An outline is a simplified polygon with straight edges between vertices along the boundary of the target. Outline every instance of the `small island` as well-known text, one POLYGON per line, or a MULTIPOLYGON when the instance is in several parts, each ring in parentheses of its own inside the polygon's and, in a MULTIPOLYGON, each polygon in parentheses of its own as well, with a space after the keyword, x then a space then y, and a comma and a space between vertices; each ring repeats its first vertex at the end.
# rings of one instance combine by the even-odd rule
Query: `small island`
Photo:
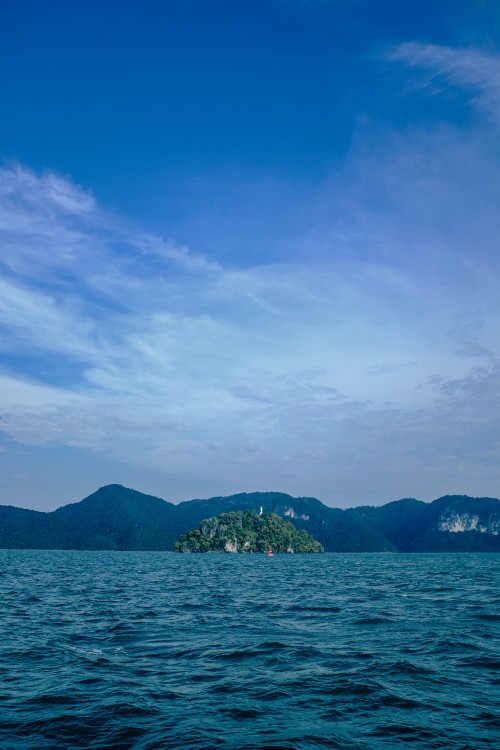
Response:
POLYGON ((254 553, 265 553, 270 549, 275 553, 317 553, 324 552, 323 546, 304 530, 299 529, 275 513, 258 514, 253 510, 227 512, 202 521, 198 529, 191 530, 181 536, 175 544, 175 551, 184 553, 201 552, 254 553))

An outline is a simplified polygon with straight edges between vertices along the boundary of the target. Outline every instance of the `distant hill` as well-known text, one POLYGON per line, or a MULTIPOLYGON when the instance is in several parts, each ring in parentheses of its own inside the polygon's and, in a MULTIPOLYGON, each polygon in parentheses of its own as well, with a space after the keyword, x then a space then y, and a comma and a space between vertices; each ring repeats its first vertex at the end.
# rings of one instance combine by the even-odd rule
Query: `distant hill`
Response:
POLYGON ((390 503, 380 507, 358 507, 349 512, 360 516, 368 523, 376 528, 401 552, 458 552, 462 551, 487 552, 500 552, 500 500, 491 498, 474 498, 466 496, 444 496, 430 503, 425 503, 412 499, 405 499, 390 503))
POLYGON ((500 552, 500 500, 491 498, 474 498, 466 496, 446 496, 429 503, 411 499, 402 499, 379 507, 365 506, 344 510, 328 507, 315 498, 304 497, 296 498, 283 493, 271 492, 242 493, 226 497, 192 500, 176 504, 114 484, 106 486, 79 502, 67 505, 48 513, 0 505, 0 548, 146 550, 172 550, 177 539, 204 520, 227 512, 249 510, 275 513, 307 532, 321 543, 327 552, 500 552))
POLYGON ((52 512, 44 513, 23 510, 8 506, 0 506, 0 547, 44 549, 163 550, 172 549, 175 540, 187 529, 179 522, 175 504, 117 485, 110 485, 100 489, 80 502, 64 506, 52 512))

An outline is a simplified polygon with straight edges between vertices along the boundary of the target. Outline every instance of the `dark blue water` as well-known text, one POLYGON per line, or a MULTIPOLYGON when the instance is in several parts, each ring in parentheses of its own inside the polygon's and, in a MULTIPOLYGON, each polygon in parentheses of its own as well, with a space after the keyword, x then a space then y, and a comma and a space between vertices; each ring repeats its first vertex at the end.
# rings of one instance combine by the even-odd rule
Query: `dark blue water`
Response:
POLYGON ((1 642, 0 647, 0 747, 4 750, 76 748, 226 750, 342 748, 348 750, 378 750, 396 748, 470 750, 500 748, 500 555, 290 555, 286 556, 178 555, 171 553, 0 551, 1 642))

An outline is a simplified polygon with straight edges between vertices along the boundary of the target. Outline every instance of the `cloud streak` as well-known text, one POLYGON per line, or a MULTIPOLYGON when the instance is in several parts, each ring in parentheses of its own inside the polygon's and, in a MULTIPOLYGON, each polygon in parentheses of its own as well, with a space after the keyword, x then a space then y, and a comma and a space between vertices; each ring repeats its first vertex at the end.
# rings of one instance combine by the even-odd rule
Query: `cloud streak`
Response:
POLYGON ((396 47, 388 57, 393 60, 402 62, 413 68, 429 71, 428 84, 434 81, 439 77, 450 85, 465 90, 472 95, 472 101, 493 115, 497 121, 500 120, 500 54, 488 54, 481 50, 472 48, 466 49, 454 49, 449 47, 430 44, 421 44, 414 42, 408 42, 396 47))

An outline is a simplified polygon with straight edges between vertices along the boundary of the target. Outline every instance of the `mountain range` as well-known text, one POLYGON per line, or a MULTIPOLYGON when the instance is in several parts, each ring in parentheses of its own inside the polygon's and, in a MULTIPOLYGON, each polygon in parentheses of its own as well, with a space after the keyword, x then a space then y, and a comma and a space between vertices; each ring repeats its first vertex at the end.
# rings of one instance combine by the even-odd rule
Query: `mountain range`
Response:
POLYGON ((103 487, 79 502, 63 506, 52 512, 42 512, 3 505, 0 509, 0 548, 106 550, 172 550, 177 539, 205 519, 234 510, 250 510, 276 513, 307 532, 321 543, 327 552, 500 552, 500 500, 492 498, 474 498, 467 496, 445 496, 429 503, 409 498, 399 500, 380 506, 363 506, 342 510, 327 506, 315 498, 305 497, 296 498, 280 492, 255 492, 187 501, 176 504, 114 484, 103 487))

